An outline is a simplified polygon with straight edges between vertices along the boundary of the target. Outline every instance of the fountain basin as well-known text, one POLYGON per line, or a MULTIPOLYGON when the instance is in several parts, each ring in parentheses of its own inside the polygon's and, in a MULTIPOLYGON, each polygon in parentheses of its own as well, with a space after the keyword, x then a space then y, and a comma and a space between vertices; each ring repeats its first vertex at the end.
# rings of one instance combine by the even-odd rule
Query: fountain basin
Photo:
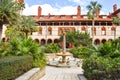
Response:
POLYGON ((73 56, 73 54, 69 53, 64 53, 60 54, 62 53, 57 53, 56 56, 73 56))

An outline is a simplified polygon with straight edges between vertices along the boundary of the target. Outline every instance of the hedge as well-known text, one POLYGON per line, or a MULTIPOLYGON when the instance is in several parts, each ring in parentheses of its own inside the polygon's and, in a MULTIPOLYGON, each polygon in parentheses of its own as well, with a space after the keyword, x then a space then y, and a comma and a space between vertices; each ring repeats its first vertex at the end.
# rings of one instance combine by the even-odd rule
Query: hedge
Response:
POLYGON ((0 60, 0 80, 12 80, 19 76, 33 67, 33 58, 30 56, 16 56, 12 57, 8 57, 2 58, 0 60))
POLYGON ((110 59, 112 58, 97 57, 91 57, 85 60, 84 61, 82 67, 84 70, 84 75, 86 76, 87 80, 119 80, 120 78, 120 58, 110 59))

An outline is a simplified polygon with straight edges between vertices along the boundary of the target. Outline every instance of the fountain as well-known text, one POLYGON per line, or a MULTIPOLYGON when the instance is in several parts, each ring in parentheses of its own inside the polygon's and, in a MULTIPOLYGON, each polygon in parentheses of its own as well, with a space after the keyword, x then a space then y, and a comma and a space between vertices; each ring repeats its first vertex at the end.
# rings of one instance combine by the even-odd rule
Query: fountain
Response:
POLYGON ((62 56, 62 63, 65 63, 66 61, 66 56, 74 56, 71 54, 66 53, 66 34, 67 33, 63 32, 63 46, 62 55, 61 53, 55 54, 58 56, 62 56))
POLYGON ((58 59, 58 57, 56 61, 56 59, 51 60, 48 65, 60 67, 68 67, 75 66, 79 66, 80 65, 79 61, 80 63, 80 60, 77 60, 74 58, 73 57, 73 54, 69 53, 66 52, 66 34, 67 33, 63 32, 63 44, 62 53, 57 53, 56 56, 61 57, 63 58, 58 59), (69 56, 70 57, 72 57, 72 58, 65 58, 69 56))

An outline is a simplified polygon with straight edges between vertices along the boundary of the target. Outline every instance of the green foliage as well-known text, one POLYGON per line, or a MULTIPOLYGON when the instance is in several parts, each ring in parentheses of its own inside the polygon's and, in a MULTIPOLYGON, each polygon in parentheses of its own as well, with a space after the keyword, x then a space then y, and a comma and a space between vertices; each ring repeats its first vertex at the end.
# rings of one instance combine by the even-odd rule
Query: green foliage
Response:
POLYGON ((22 32, 26 37, 26 39, 29 35, 33 34, 31 33, 37 31, 37 29, 36 24, 37 26, 36 21, 34 18, 30 17, 21 17, 21 19, 19 23, 15 26, 15 30, 22 32))
POLYGON ((8 24, 7 29, 5 32, 6 37, 10 40, 14 38, 20 38, 18 39, 22 38, 25 38, 25 35, 20 31, 16 30, 16 28, 15 28, 13 24, 13 26, 9 25, 8 24), (13 34, 13 32, 14 32, 14 33, 13 34))
POLYGON ((71 53, 73 53, 73 56, 79 58, 83 58, 81 59, 87 58, 91 56, 91 53, 89 53, 89 48, 85 47, 78 47, 74 48, 68 51, 71 53))
POLYGON ((60 52, 60 48, 59 44, 53 43, 46 45, 46 47, 44 49, 45 53, 56 53, 60 52))
MULTIPOLYGON (((14 2, 13 0, 0 0, 0 23, 1 25, 6 24, 13 24, 17 22, 18 22, 20 15, 19 16, 18 12, 21 8, 23 6, 20 6, 18 2, 14 2)), ((21 2, 21 4, 22 4, 22 3, 21 2)), ((0 25, 0 27, 1 27, 1 26, 0 25)))
MULTIPOLYGON (((66 41, 67 43, 71 43, 74 44, 75 47, 82 46, 80 45, 84 46, 88 46, 92 44, 92 41, 89 35, 90 34, 84 33, 79 33, 78 31, 74 31, 72 32, 67 32, 66 37, 66 41)), ((61 42, 63 40, 63 36, 61 36, 60 39, 61 42)))
POLYGON ((99 11, 101 10, 102 6, 101 5, 96 2, 98 1, 93 2, 92 0, 90 3, 91 4, 87 6, 88 12, 87 11, 88 18, 94 20, 95 17, 97 17, 96 11, 100 12, 99 11))
POLYGON ((44 52, 41 50, 40 45, 31 39, 25 39, 27 38, 23 39, 14 38, 8 42, 4 43, 0 43, 2 44, 0 45, 2 48, 0 50, 1 54, 0 52, 0 57, 9 56, 22 56, 29 55, 33 57, 34 62, 34 66, 37 67, 41 67, 41 68, 45 66, 46 65, 46 61, 44 52))
POLYGON ((84 70, 84 74, 87 78, 89 80, 116 80, 120 79, 120 74, 119 76, 120 72, 120 39, 116 39, 116 40, 109 42, 104 43, 97 47, 94 46, 89 48, 89 51, 93 54, 90 57, 85 59, 83 63, 82 67, 84 70))
POLYGON ((120 57, 120 40, 118 38, 117 40, 109 42, 106 43, 99 46, 99 56, 108 57, 114 58, 119 57, 120 57))
POLYGON ((24 73, 33 67, 33 63, 32 65, 33 61, 33 58, 30 56, 21 56, 17 57, 19 56, 15 56, 13 57, 9 57, 1 58, 0 61, 0 80, 12 80, 24 73))
POLYGON ((85 59, 83 63, 82 67, 84 70, 84 74, 87 78, 87 80, 108 80, 113 79, 111 80, 116 80, 120 78, 120 74, 119 76, 120 72, 120 58, 116 58, 114 59, 110 58, 96 57, 91 57, 86 59, 85 59))
POLYGON ((113 25, 120 24, 120 18, 118 17, 113 17, 112 19, 112 23, 115 24, 113 25))

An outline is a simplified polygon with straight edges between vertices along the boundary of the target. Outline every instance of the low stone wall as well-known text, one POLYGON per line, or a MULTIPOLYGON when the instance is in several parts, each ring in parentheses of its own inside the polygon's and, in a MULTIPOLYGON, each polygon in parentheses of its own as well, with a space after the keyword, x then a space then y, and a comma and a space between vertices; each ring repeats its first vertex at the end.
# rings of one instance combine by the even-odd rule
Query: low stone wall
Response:
POLYGON ((38 80, 45 75, 45 68, 43 69, 38 68, 34 68, 30 70, 19 77, 14 80, 38 80))

